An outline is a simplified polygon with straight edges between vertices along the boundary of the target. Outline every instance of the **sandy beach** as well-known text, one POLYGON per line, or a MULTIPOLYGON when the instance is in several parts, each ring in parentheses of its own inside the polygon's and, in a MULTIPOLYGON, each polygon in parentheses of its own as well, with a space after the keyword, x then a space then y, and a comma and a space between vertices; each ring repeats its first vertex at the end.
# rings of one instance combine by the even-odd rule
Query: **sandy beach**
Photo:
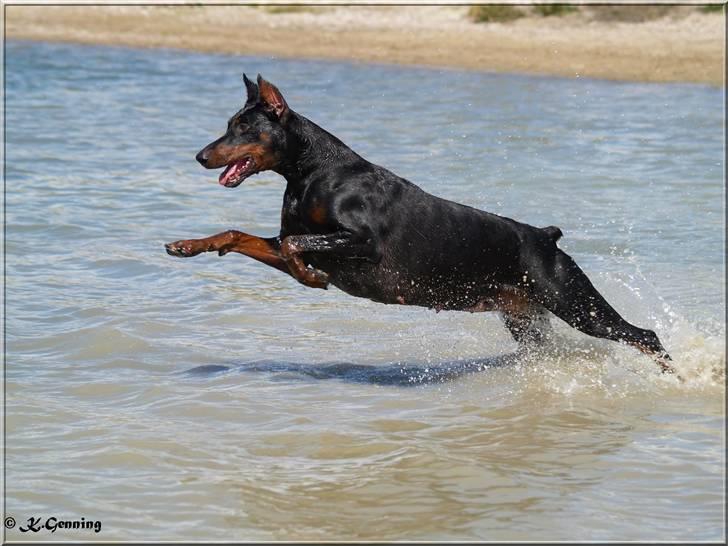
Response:
POLYGON ((698 12, 696 7, 680 7, 666 17, 643 22, 598 21, 581 12, 558 17, 528 17, 505 23, 475 23, 468 18, 466 6, 361 6, 282 8, 239 6, 11 6, 6 7, 6 38, 149 47, 167 47, 210 52, 326 59, 340 59, 462 68, 466 69, 652 82, 695 82, 723 86, 723 50, 724 18, 719 14, 698 12))

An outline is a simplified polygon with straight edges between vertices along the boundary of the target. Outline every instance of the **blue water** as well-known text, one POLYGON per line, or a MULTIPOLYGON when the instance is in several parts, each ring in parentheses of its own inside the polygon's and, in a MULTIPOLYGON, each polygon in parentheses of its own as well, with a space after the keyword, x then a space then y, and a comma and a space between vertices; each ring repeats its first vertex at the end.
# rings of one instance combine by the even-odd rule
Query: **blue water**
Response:
MULTIPOLYGON (((723 89, 691 84, 637 84, 403 67, 10 41, 6 50, 7 512, 18 519, 59 514, 103 521, 99 536, 61 530, 32 539, 245 540, 249 539, 712 540, 723 538, 725 326, 723 89), (334 133, 363 156, 441 196, 540 226, 560 225, 565 235, 561 243, 626 319, 657 331, 687 382, 682 385, 659 375, 648 359, 629 348, 583 336, 558 323, 554 348, 525 362, 504 357, 515 348, 496 316, 430 312, 357 300, 341 292, 305 289, 291 278, 241 256, 174 259, 164 254, 163 243, 235 229, 266 236, 277 234, 284 181, 271 172, 261 174, 230 191, 194 161, 195 152, 222 133, 243 100, 242 72, 262 75, 279 86, 291 107, 334 133)), ((29 538, 15 529, 9 539, 29 538)))

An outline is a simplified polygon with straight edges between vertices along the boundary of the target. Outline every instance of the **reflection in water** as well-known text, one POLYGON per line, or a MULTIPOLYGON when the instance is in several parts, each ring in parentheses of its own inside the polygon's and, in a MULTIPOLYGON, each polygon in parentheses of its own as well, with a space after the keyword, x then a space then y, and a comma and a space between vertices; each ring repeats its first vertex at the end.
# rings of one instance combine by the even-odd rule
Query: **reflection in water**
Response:
POLYGON ((435 365, 406 363, 382 364, 376 366, 347 363, 321 363, 313 364, 273 361, 265 361, 245 363, 234 366, 214 365, 197 366, 184 373, 195 376, 208 376, 232 371, 249 372, 263 372, 274 374, 280 378, 289 379, 297 377, 320 379, 336 379, 348 382, 398 386, 412 386, 453 381, 467 374, 482 372, 491 368, 513 365, 518 358, 516 353, 507 355, 475 360, 446 362, 435 365))

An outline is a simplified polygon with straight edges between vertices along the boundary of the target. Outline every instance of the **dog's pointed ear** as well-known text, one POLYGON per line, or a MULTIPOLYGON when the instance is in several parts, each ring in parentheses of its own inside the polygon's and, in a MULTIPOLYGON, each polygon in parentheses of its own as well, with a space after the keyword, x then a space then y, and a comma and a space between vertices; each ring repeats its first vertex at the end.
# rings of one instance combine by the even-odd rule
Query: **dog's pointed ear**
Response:
POLYGON ((274 85, 264 79, 258 74, 257 79, 260 101, 266 111, 272 114, 282 123, 286 122, 289 112, 288 106, 280 91, 274 85))
POLYGON ((246 105, 249 104, 254 104, 258 102, 259 98, 259 89, 257 85, 252 81, 243 73, 243 79, 246 87, 247 93, 246 105))

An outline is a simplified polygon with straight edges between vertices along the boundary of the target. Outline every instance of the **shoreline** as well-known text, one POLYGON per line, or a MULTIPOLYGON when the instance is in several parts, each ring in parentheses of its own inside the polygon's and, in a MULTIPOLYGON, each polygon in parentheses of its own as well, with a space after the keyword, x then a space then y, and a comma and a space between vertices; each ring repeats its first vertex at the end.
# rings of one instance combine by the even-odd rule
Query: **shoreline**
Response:
POLYGON ((12 5, 6 7, 6 38, 69 43, 179 49, 199 52, 327 60, 342 60, 576 78, 592 78, 621 81, 699 83, 724 87, 724 16, 713 14, 694 13, 638 23, 588 21, 581 15, 543 18, 527 17, 508 23, 474 23, 468 20, 465 7, 450 6, 306 7, 299 11, 277 13, 249 6, 32 6, 12 5))

